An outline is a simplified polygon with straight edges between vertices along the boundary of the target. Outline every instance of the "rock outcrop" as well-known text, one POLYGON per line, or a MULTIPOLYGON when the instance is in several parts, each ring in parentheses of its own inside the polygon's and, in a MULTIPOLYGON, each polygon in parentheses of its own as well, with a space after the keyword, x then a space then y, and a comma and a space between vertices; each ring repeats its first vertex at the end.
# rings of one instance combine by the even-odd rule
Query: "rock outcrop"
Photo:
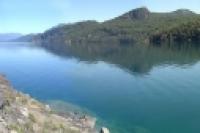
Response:
POLYGON ((48 105, 44 105, 36 100, 27 95, 21 93, 13 89, 7 80, 2 76, 0 76, 0 133, 96 133, 95 129, 94 128, 95 123, 95 119, 88 116, 76 116, 76 114, 68 116, 61 116, 57 114, 54 113, 48 105))
POLYGON ((129 13, 126 13, 118 18, 123 19, 138 20, 142 20, 146 19, 150 16, 150 12, 147 8, 143 7, 142 8, 138 8, 128 12, 129 13))
POLYGON ((106 127, 102 127, 100 133, 110 133, 108 129, 106 127))

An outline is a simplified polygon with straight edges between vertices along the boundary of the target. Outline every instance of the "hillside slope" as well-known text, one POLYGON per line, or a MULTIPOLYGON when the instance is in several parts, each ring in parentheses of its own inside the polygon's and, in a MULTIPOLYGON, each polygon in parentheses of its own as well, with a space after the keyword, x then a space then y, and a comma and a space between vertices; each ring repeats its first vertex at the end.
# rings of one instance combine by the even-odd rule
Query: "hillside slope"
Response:
POLYGON ((172 28, 167 29, 154 34, 150 37, 150 41, 153 43, 161 43, 166 42, 164 43, 177 42, 189 42, 196 43, 200 42, 200 20, 193 20, 193 21, 182 23, 184 24, 180 24, 172 28))
MULTIPOLYGON (((196 28, 199 28, 200 15, 186 9, 181 9, 173 12, 165 13, 159 13, 151 12, 146 8, 139 8, 130 11, 122 15, 111 20, 106 21, 101 23, 94 21, 89 21, 81 22, 70 24, 62 24, 58 26, 52 28, 32 39, 37 42, 50 43, 64 43, 68 44, 75 43, 134 43, 138 42, 143 43, 148 43, 152 40, 157 40, 152 38, 153 36, 161 34, 167 31, 172 31, 174 28, 181 31, 185 23, 196 24, 197 22, 196 28)), ((188 31, 193 32, 194 28, 192 26, 188 26, 188 28, 184 30, 188 31)), ((187 40, 191 37, 188 33, 183 40, 187 40)), ((199 29, 194 33, 199 35, 199 29)), ((177 32, 178 35, 182 32, 177 32)), ((176 41, 176 39, 173 40, 176 41)))

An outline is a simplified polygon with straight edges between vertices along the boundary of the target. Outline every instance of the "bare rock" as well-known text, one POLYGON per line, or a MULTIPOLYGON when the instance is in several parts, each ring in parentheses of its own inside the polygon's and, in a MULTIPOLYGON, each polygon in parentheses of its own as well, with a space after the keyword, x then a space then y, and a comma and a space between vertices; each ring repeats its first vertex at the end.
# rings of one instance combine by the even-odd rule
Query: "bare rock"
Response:
POLYGON ((10 133, 19 133, 17 131, 13 130, 11 130, 10 133))
POLYGON ((51 110, 51 109, 49 105, 45 105, 45 107, 46 111, 50 112, 51 110))
POLYGON ((109 128, 103 127, 102 126, 100 133, 110 133, 108 129, 109 128))
POLYGON ((23 116, 28 117, 29 116, 29 112, 27 108, 21 108, 20 111, 23 116))

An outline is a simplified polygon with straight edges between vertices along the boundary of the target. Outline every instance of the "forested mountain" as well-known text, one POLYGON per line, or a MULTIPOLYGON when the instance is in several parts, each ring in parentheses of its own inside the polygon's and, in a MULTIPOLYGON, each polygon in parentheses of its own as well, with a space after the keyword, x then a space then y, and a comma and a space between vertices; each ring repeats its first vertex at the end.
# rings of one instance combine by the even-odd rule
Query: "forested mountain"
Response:
POLYGON ((138 42, 147 43, 159 43, 169 41, 199 41, 200 25, 200 15, 186 9, 181 9, 173 12, 165 13, 159 13, 151 12, 146 8, 139 8, 128 12, 122 15, 111 20, 106 21, 101 23, 94 21, 87 21, 70 24, 62 24, 52 28, 34 38, 35 41, 40 42, 47 43, 51 42, 52 43, 64 43, 68 44, 75 43, 132 43, 138 42))
POLYGON ((150 39, 152 43, 161 43, 166 42, 164 43, 177 42, 191 42, 196 43, 200 42, 200 21, 198 20, 191 20, 193 21, 183 23, 176 26, 172 28, 167 29, 163 31, 161 31, 152 35, 150 39))

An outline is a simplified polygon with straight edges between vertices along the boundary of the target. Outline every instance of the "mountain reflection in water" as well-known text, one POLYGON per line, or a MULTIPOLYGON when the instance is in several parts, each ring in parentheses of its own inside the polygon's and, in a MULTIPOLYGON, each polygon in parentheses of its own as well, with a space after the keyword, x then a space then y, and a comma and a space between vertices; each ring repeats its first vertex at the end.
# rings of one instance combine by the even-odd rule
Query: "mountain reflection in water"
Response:
POLYGON ((154 66, 165 65, 174 65, 182 67, 186 67, 192 65, 197 62, 200 58, 200 47, 196 44, 169 44, 155 45, 135 44, 129 45, 131 44, 75 44, 71 45, 63 44, 44 44, 43 47, 44 47, 53 53, 63 57, 73 57, 81 61, 84 61, 90 63, 94 63, 98 61, 103 61, 112 64, 116 65, 136 75, 144 75, 149 73, 154 66))

